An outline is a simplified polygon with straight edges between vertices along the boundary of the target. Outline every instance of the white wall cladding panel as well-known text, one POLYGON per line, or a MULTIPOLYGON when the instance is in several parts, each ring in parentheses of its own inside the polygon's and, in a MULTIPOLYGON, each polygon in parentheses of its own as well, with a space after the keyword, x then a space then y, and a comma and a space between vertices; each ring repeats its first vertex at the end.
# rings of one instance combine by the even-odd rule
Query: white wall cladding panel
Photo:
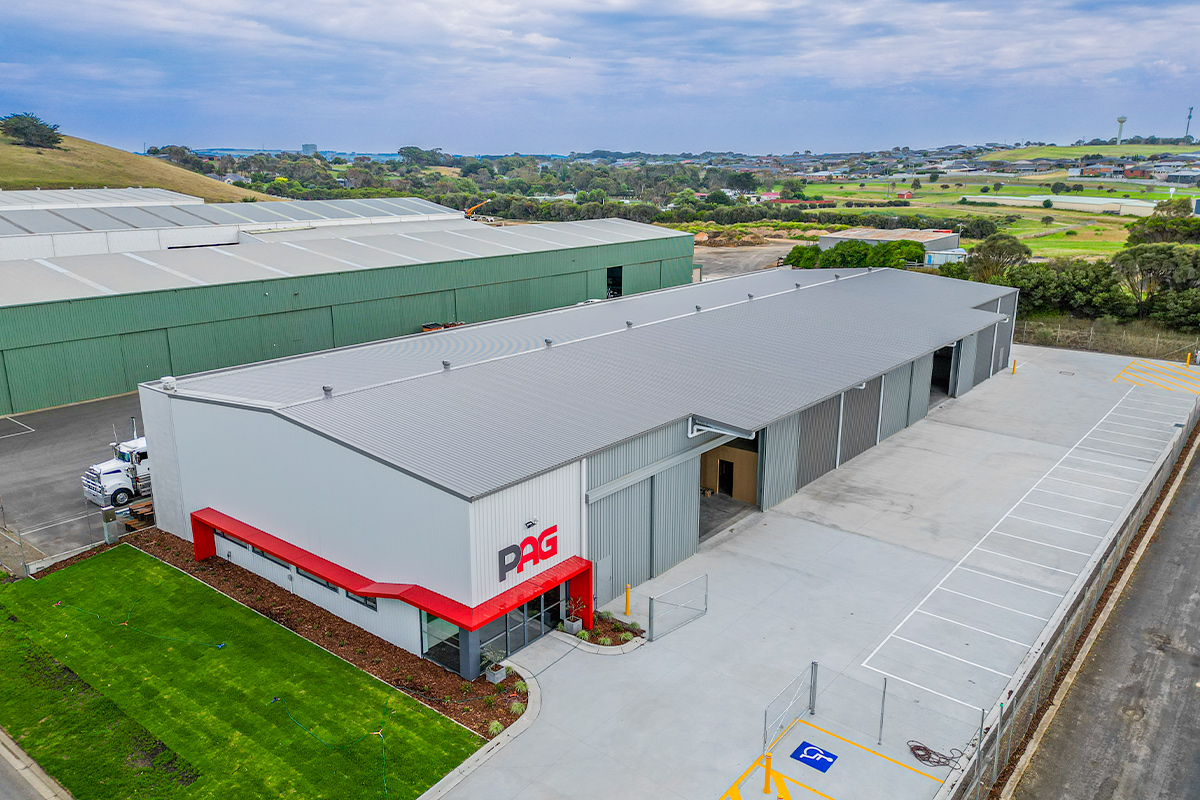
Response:
POLYGON ((699 538, 699 508, 700 458, 696 457, 657 474, 652 478, 652 504, 653 508, 651 558, 651 570, 654 577, 661 574, 696 552, 699 538))
POLYGON ((108 243, 107 252, 113 253, 150 251, 163 249, 158 230, 131 230, 129 231, 112 231, 107 233, 108 243))
POLYGON ((928 414, 934 356, 932 353, 912 362, 911 390, 908 409, 908 417, 907 424, 911 425, 925 417, 928 414))
POLYGON ((189 227, 162 229, 160 233, 161 246, 165 248, 238 243, 240 229, 236 226, 213 226, 211 227, 189 227))
POLYGON ((252 552, 249 548, 238 547, 221 538, 216 538, 217 556, 270 580, 285 589, 410 652, 420 653, 420 613, 418 609, 399 600, 382 598, 377 601, 377 610, 373 611, 358 603, 347 598, 341 590, 331 590, 252 552))
POLYGON ((52 258, 54 254, 54 237, 50 235, 23 235, 19 236, 8 236, 0 238, 0 261, 31 259, 36 258, 52 258))
POLYGON ((108 240, 106 232, 78 232, 74 233, 53 234, 53 241, 54 256, 61 257, 93 254, 108 247, 108 240))
POLYGON ((184 511, 182 487, 180 479, 178 455, 172 411, 173 405, 169 396, 161 391, 140 387, 139 395, 143 428, 151 455, 153 499, 156 525, 161 529, 191 541, 192 535, 188 514, 184 511))
POLYGON ((800 419, 799 484, 801 488, 824 474, 836 468, 837 454, 840 396, 835 396, 801 412, 800 419))
POLYGON ((583 554, 581 478, 582 462, 576 462, 471 502, 470 509, 473 598, 469 605, 475 606, 531 578, 571 557, 583 554), (536 538, 551 526, 557 526, 557 554, 536 564, 528 563, 519 571, 508 571, 504 582, 499 579, 499 554, 502 549, 515 545, 519 547, 528 536, 536 538), (536 524, 528 529, 525 522, 534 520, 536 524))
POLYGON ((968 392, 973 387, 974 369, 978 338, 977 334, 971 334, 960 341, 955 351, 954 385, 950 394, 954 397, 959 397, 968 392))
POLYGON ((907 426, 910 395, 912 382, 913 363, 900 366, 884 375, 879 434, 880 441, 893 435, 907 426))
POLYGON ((799 486, 800 423, 801 413, 797 412, 771 424, 759 432, 759 467, 760 505, 765 510, 773 507, 795 493, 799 486))
POLYGON ((588 457, 588 488, 591 489, 622 477, 638 469, 716 438, 716 433, 689 439, 687 435, 687 420, 683 419, 636 437, 588 457))
POLYGON ((996 336, 996 326, 992 325, 978 332, 977 339, 976 355, 974 364, 973 381, 973 386, 977 386, 992 375, 993 356, 993 347, 996 336))
POLYGON ((430 588, 459 602, 471 605, 469 503, 270 414, 206 403, 171 400, 185 515, 208 506, 378 582, 413 583, 430 588))
POLYGON ((1011 356, 1011 344, 1016 316, 1018 293, 1015 291, 999 299, 1000 308, 999 313, 1008 316, 1008 321, 997 323, 997 340, 995 350, 995 362, 993 368, 993 374, 1008 368, 1011 356))
MULTIPOLYGON (((595 587, 597 603, 606 603, 623 590, 626 584, 636 586, 651 578, 650 539, 652 518, 650 478, 588 505, 588 556, 597 572, 610 569, 611 584, 597 580, 595 587), (609 567, 602 568, 600 563, 609 558, 609 567)), ((697 497, 699 480, 697 475, 696 487, 697 497)))
POLYGON ((864 389, 852 388, 844 393, 845 399, 842 421, 842 428, 840 462, 845 463, 875 445, 879 428, 881 377, 866 382, 864 389))

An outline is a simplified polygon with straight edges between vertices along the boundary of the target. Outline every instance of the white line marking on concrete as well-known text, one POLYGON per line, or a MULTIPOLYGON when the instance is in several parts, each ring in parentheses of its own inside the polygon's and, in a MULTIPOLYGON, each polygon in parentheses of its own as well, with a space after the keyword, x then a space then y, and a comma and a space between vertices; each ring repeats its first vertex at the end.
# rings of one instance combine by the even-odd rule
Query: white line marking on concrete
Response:
POLYGON ((1025 501, 1024 504, 1030 506, 1043 508, 1080 517, 1108 523, 1112 524, 1116 520, 1102 518, 1070 511, 1056 507, 1025 501))
MULTIPOLYGON (((1129 398, 1131 402, 1138 402, 1164 406, 1182 411, 1190 412, 1192 404, 1188 403, 1179 405, 1172 403, 1161 402, 1160 400, 1151 400, 1145 399, 1136 392, 1129 398)), ((1193 380, 1200 378, 1200 376, 1196 376, 1193 380)))
POLYGON ((1079 501, 1101 505, 1120 509, 1125 505, 1112 504, 1058 492, 1037 488, 1036 491, 1079 501))
MULTIPOLYGON (((1122 490, 1118 490, 1079 482, 1051 476, 1048 476, 1042 480, 1049 480, 1067 483, 1091 489, 1122 494, 1131 498, 1131 493, 1122 490)), ((1062 469, 1072 469, 1063 467, 1062 469)), ((1123 480, 1118 478, 1116 480, 1123 480)))
POLYGON ((1094 435, 1089 438, 1093 441, 1119 445, 1120 446, 1126 446, 1131 448, 1148 450, 1152 452, 1160 452, 1162 448, 1154 448, 1126 443, 1113 440, 1108 440, 1094 435))
MULTIPOLYGON (((1163 416, 1170 416, 1174 418, 1177 416, 1168 412, 1160 412, 1149 409, 1138 408, 1134 407, 1135 408, 1127 408, 1124 410, 1135 410, 1144 413, 1148 413, 1163 416)), ((1147 421, 1154 421, 1147 418, 1141 418, 1147 421)), ((1164 421, 1158 420, 1161 422, 1166 422, 1164 421)))
POLYGON ((1078 575, 1078 573, 1053 567, 1026 559, 1021 558, 990 550, 980 547, 977 552, 984 552, 999 557, 1004 558, 1061 573, 1071 575, 1078 575))
MULTIPOLYGON (((1070 455, 1068 457, 1073 459, 1127 470, 1142 473, 1150 471, 1145 469, 1116 464, 1092 459, 1085 458, 1080 456, 1070 455)), ((1140 483, 1140 481, 1127 479, 1115 478, 1119 480, 1129 480, 1134 483, 1140 483)))
POLYGON ((943 587, 939 587, 941 591, 957 595, 1018 614, 1043 621, 1048 621, 1048 618, 1043 617, 1006 606, 971 595, 961 592, 943 587))
MULTIPOLYGON (((1103 430, 1100 432, 1108 433, 1112 435, 1119 435, 1131 438, 1137 438, 1156 442, 1164 445, 1168 443, 1170 439, 1163 439, 1132 434, 1128 434, 1119 431, 1103 430)), ((1112 424, 1122 424, 1120 423, 1109 423, 1112 424)))
POLYGON ((1041 525, 1059 530, 1073 533, 1099 539, 1104 537, 1103 535, 1095 534, 1042 522, 1013 515, 1009 515, 1009 519, 1024 521, 1029 523, 1041 525))
MULTIPOLYGON (((1169 430, 1154 427, 1134 425, 1126 423, 1113 422, 1109 422, 1108 425, 1116 425, 1155 432, 1169 433, 1169 430)), ((1169 437, 1168 439, 1165 441, 1169 441, 1169 437)))
POLYGON ((1002 531, 997 530, 988 535, 1002 535, 1007 537, 1024 541, 1038 545, 1090 557, 1092 553, 1054 545, 1025 537, 1020 536, 1002 531))
MULTIPOLYGON (((1078 445, 1078 449, 1094 452, 1113 455, 1147 463, 1153 463, 1152 459, 1147 459, 1127 454, 1078 445)), ((1142 470, 1144 473, 1150 470, 1142 470)))
POLYGON ((945 699, 976 711, 982 710, 977 704, 965 702, 946 694, 929 688, 921 684, 908 679, 903 678, 875 667, 868 667, 878 673, 887 677, 918 688, 945 699))
MULTIPOLYGON (((927 594, 901 621, 893 630, 867 657, 862 663, 863 667, 871 668, 868 663, 871 659, 895 632, 937 591, 942 588, 945 582, 959 565, 963 564, 975 551, 980 549, 985 538, 981 538, 938 582, 927 594)), ((1070 455, 1073 450, 1080 447, 1081 443, 1097 429, 1108 418, 1133 391, 1135 387, 1131 385, 1118 402, 1079 439, 1076 445, 1065 453, 1043 476, 1048 475, 1061 465, 1070 455)), ((992 527, 989 532, 996 530, 1003 519, 1017 509, 1033 491, 1037 484, 1035 483, 992 527)), ((1008 610, 1045 621, 1049 621, 1047 619, 1013 609, 1008 610)), ((1006 607, 976 598, 971 598, 979 601, 1002 608, 1006 607)), ((963 594, 952 590, 943 590, 958 594, 963 594)), ((961 595, 970 599, 970 595, 961 595)), ((1141 470, 1142 473, 1149 470, 1141 470)))
POLYGON ((0 439, 13 437, 30 433, 35 432, 33 428, 18 420, 12 417, 4 417, 0 419, 5 419, 26 429, 13 433, 0 435, 0 439))
POLYGON ((1027 648, 1032 646, 1033 643, 1027 643, 1013 639, 970 625, 919 609, 918 613, 928 616, 965 628, 1008 642, 1027 648))
POLYGON ((966 566, 959 566, 960 569, 993 579, 1061 598, 1066 593, 1055 592, 1017 581, 988 573, 966 566))
MULTIPOLYGON (((1132 483, 1136 484, 1140 482, 1135 479, 1123 478, 1118 476, 1114 476, 1103 473, 1064 466, 1060 466, 1058 469, 1068 470, 1119 481, 1132 483)), ((1096 463, 1100 462, 1092 462, 1096 463)))
POLYGON ((66 523, 80 520, 90 516, 89 512, 85 514, 51 523, 30 529, 21 531, 22 535, 26 535, 58 526, 66 523))
POLYGON ((1011 678, 1013 674, 1004 673, 986 666, 970 661, 918 642, 893 634, 893 638, 941 655, 971 666, 973 666, 1006 678, 1011 678))
POLYGON ((1112 416, 1134 419, 1144 422, 1156 423, 1169 426, 1173 424, 1172 422, 1168 421, 1151 419, 1135 415, 1123 414, 1115 414, 1112 416))

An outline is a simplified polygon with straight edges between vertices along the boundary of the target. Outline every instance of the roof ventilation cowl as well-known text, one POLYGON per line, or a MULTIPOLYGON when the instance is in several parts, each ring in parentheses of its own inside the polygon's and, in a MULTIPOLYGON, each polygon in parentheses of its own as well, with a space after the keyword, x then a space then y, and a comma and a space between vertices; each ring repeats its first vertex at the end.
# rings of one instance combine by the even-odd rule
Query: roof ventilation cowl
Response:
POLYGON ((695 310, 697 313, 701 312, 702 308, 700 305, 696 305, 695 308, 695 310))
POLYGON ((545 346, 548 350, 553 344, 553 340, 549 338, 546 338, 545 340, 544 338, 545 346))
POLYGON ((451 362, 447 360, 442 361, 443 370, 448 372, 451 368, 451 362))
POLYGON ((325 384, 322 388, 323 394, 325 399, 333 399, 333 387, 325 384))
POLYGON ((175 377, 171 376, 165 376, 161 378, 161 385, 164 391, 175 392, 177 388, 177 381, 175 377))

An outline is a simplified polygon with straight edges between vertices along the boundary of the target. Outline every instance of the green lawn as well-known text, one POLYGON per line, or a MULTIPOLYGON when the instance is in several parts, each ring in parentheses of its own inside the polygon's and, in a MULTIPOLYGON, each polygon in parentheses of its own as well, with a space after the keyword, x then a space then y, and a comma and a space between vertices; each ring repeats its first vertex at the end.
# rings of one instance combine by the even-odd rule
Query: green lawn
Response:
POLYGON ((1200 149, 1200 145, 1170 145, 1123 144, 1117 145, 1052 146, 1048 145, 992 152, 982 156, 982 160, 1002 160, 1009 161, 1039 158, 1065 158, 1076 159, 1086 155, 1118 156, 1151 155, 1162 153, 1176 153, 1195 152, 1200 149))
POLYGON ((296 635, 127 544, 39 580, 9 584, 1 593, 0 625, 0 724, 79 800, 130 798, 415 798, 483 744, 479 737, 296 635))

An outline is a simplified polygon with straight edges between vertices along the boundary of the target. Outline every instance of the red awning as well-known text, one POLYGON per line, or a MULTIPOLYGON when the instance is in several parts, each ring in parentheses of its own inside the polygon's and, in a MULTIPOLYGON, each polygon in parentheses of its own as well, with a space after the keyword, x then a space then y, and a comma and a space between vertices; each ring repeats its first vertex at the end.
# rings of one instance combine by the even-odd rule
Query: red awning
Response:
POLYGON ((568 580, 588 570, 592 563, 578 556, 573 556, 476 607, 467 606, 419 585, 375 582, 366 577, 211 508, 206 508, 192 513, 193 531, 197 559, 201 560, 214 552, 213 547, 201 548, 199 537, 206 536, 211 540, 214 529, 231 538, 237 539, 332 583, 350 593, 365 597, 398 599, 467 630, 475 630, 568 580))

